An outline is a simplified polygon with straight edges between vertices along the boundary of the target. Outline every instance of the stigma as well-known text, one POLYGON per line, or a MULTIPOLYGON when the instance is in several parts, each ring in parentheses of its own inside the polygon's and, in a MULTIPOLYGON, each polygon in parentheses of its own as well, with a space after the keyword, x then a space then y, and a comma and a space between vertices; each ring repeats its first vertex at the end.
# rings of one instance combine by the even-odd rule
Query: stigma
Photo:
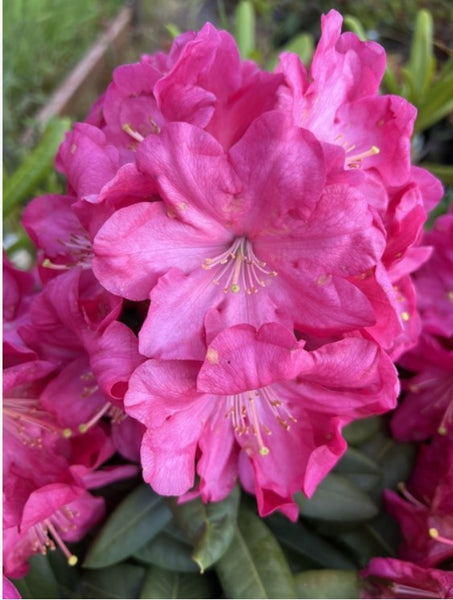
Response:
POLYGON ((266 287, 268 279, 277 276, 277 271, 267 269, 266 263, 258 259, 253 251, 251 242, 244 237, 238 237, 226 251, 213 258, 206 258, 202 266, 206 270, 217 268, 217 272, 212 284, 219 285, 223 285, 223 292, 226 294, 230 292, 234 294, 243 291, 248 294, 257 293, 260 287, 266 287))

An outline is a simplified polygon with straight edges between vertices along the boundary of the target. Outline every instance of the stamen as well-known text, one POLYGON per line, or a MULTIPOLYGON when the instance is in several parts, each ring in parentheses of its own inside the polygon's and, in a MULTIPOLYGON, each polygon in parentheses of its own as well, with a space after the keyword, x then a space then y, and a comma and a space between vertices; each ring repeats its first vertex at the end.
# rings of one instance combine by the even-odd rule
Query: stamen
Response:
POLYGON ((17 398, 5 397, 3 404, 3 420, 5 431, 7 431, 17 438, 25 445, 32 447, 42 447, 42 439, 41 434, 46 431, 52 434, 60 434, 64 437, 67 437, 64 432, 54 420, 53 416, 40 406, 38 399, 34 398, 17 398))
POLYGON ((277 423, 287 431, 290 429, 290 423, 296 423, 297 419, 290 414, 286 407, 280 400, 276 399, 272 392, 269 388, 265 387, 254 391, 245 392, 227 397, 231 404, 230 409, 225 416, 232 419, 233 428, 239 436, 246 434, 252 433, 257 439, 260 455, 265 456, 269 454, 270 450, 266 445, 263 438, 263 433, 268 436, 272 435, 271 429, 264 423, 260 423, 260 416, 258 410, 257 402, 260 402, 264 409, 266 406, 271 412, 277 423))
POLYGON ((76 266, 79 266, 85 269, 91 268, 93 253, 90 239, 87 232, 81 228, 76 232, 71 232, 68 238, 64 240, 60 239, 55 240, 63 247, 63 252, 69 255, 70 262, 64 263, 56 263, 48 258, 43 260, 42 265, 45 268, 56 270, 68 270, 76 266))
POLYGON ((125 419, 127 415, 119 408, 115 406, 110 402, 106 402, 93 416, 87 423, 83 423, 78 426, 79 433, 85 433, 91 428, 98 423, 100 419, 104 416, 110 416, 112 423, 117 424, 121 423, 125 419))
POLYGON ((60 532, 65 533, 70 529, 74 529, 75 525, 73 519, 77 514, 69 509, 66 505, 57 511, 51 516, 31 528, 32 542, 32 548, 33 552, 39 552, 44 555, 47 553, 47 550, 55 550, 57 545, 65 556, 69 565, 73 566, 77 564, 78 560, 77 556, 70 552, 62 538, 60 532))
POLYGON ((72 267, 67 264, 61 264, 53 263, 50 259, 46 258, 47 259, 44 259, 42 263, 42 267, 54 270, 68 270, 72 267))
POLYGON ((426 508, 426 505, 413 496, 407 489, 407 488, 404 482, 399 482, 397 486, 401 494, 407 501, 416 506, 422 508, 426 508))
POLYGON ((409 598, 420 598, 424 599, 439 598, 438 594, 431 591, 420 588, 416 588, 405 584, 396 583, 392 583, 389 587, 390 591, 395 595, 403 595, 409 598))
POLYGON ((433 527, 429 529, 429 536, 439 542, 449 545, 453 545, 453 540, 440 535, 437 529, 433 527))
POLYGON ((354 155, 350 157, 346 157, 346 164, 351 168, 359 168, 363 160, 374 155, 379 154, 380 150, 378 147, 373 145, 371 148, 361 153, 354 155))
POLYGON ((225 294, 229 292, 236 294, 242 290, 249 294, 258 292, 258 287, 266 287, 266 282, 262 275, 268 278, 277 276, 277 272, 265 269, 266 263, 258 259, 254 253, 251 243, 244 237, 238 237, 234 242, 226 251, 213 258, 206 258, 202 266, 203 269, 210 270, 221 265, 222 267, 213 280, 213 284, 220 285, 221 280, 225 280, 223 291, 225 294))
POLYGON ((141 142, 145 139, 140 133, 131 127, 131 125, 126 123, 122 125, 122 130, 136 141, 141 142))

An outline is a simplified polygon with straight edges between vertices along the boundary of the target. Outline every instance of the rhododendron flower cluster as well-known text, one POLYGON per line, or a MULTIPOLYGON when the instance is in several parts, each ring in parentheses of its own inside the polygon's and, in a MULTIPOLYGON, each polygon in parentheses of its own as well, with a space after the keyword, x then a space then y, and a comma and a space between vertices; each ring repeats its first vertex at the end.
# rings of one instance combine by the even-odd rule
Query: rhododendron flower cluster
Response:
MULTIPOLYGON (((297 517, 296 492, 311 496, 348 447, 341 430, 356 419, 387 412, 396 406, 399 384, 394 361, 416 345, 421 326, 412 274, 429 258, 431 240, 420 244, 427 213, 443 195, 440 183, 425 170, 411 165, 410 143, 416 109, 402 98, 378 93, 385 66, 385 51, 375 42, 361 42, 353 33, 341 33, 342 18, 335 10, 322 18, 322 36, 308 71, 295 54, 283 53, 272 74, 241 58, 232 36, 209 25, 176 38, 168 54, 144 55, 138 63, 118 67, 104 95, 95 104, 85 122, 75 124, 59 149, 55 167, 67 178, 67 194, 40 196, 26 206, 22 224, 37 247, 37 266, 33 274, 20 273, 8 264, 5 386, 6 471, 7 503, 6 576, 19 577, 30 553, 80 538, 102 515, 102 499, 90 495, 89 489, 134 473, 136 466, 102 467, 115 451, 140 467, 144 479, 158 494, 216 502, 226 497, 238 482, 255 497, 262 517, 278 509, 294 521, 297 517)), ((422 305, 422 318, 436 324, 436 316, 422 305)))
POLYGON ((404 397, 391 419, 392 428, 395 439, 418 442, 416 463, 407 483, 400 482, 400 494, 390 489, 385 492, 386 510, 397 520, 403 537, 398 552, 398 559, 374 559, 362 574, 368 582, 366 587, 374 597, 399 597, 448 598, 453 594, 453 571, 438 570, 452 565, 453 550, 453 331, 451 318, 453 313, 453 255, 452 251, 453 215, 451 208, 449 213, 437 218, 431 230, 425 233, 424 242, 432 247, 431 258, 414 275, 420 310, 422 329, 417 345, 402 355, 398 361, 407 371, 408 375, 403 379, 404 397))

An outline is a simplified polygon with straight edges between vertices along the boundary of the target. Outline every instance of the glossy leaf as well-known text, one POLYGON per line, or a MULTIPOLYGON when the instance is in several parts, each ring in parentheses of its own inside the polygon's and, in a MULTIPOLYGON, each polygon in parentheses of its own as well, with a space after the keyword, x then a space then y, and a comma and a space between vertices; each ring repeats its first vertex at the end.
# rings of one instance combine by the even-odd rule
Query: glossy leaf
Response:
POLYGON ((298 598, 313 598, 311 599, 323 598, 327 599, 334 598, 360 598, 360 579, 355 571, 339 570, 309 570, 297 574, 294 576, 298 598))
POLYGON ((382 467, 382 479, 381 488, 395 488, 400 481, 405 481, 412 470, 415 453, 415 445, 406 443, 401 443, 391 438, 388 432, 382 430, 377 432, 362 445, 360 449, 382 467))
POLYGON ((36 554, 29 558, 30 568, 27 574, 24 578, 17 580, 12 580, 15 585, 23 598, 60 598, 61 594, 58 583, 52 568, 46 555, 36 554))
POLYGON ((164 499, 153 492, 148 485, 144 484, 138 487, 124 499, 110 515, 89 549, 83 567, 92 568, 105 567, 121 561, 132 554, 160 531, 171 519, 171 514, 164 499))
POLYGON ((370 458, 362 452, 354 448, 350 447, 339 461, 335 468, 335 472, 343 475, 353 484, 364 491, 369 491, 375 489, 382 482, 382 473, 380 467, 370 458))
POLYGON ((336 537, 353 555, 356 559, 358 566, 365 567, 369 560, 375 556, 385 556, 389 554, 387 546, 382 538, 374 535, 374 531, 364 525, 347 531, 339 532, 336 537))
POLYGON ((378 416, 375 416, 357 420, 344 427, 343 431, 343 435, 348 444, 359 445, 363 443, 373 435, 381 428, 382 418, 378 416))
POLYGON ((121 563, 106 568, 87 571, 83 574, 81 585, 83 598, 97 598, 122 599, 139 598, 145 574, 145 568, 140 566, 125 563, 121 563))
POLYGON ((303 515, 313 518, 332 521, 347 521, 352 522, 366 520, 374 517, 378 512, 378 508, 366 494, 344 476, 334 473, 330 473, 320 484, 312 497, 308 499, 301 494, 296 494, 296 500, 303 515))
POLYGON ((281 548, 269 529, 259 517, 251 510, 242 505, 239 515, 238 524, 231 545, 215 566, 226 597, 231 598, 296 598, 296 592, 293 578, 281 548))
POLYGON ((199 567, 201 572, 216 562, 223 554, 229 546, 234 534, 240 495, 239 488, 235 487, 229 496, 220 502, 204 504, 199 498, 189 502, 179 504, 176 500, 172 499, 169 504, 177 522, 194 545, 192 558, 199 567))
POLYGON ((287 518, 279 514, 274 514, 266 521, 276 537, 283 549, 288 548, 303 559, 309 559, 312 567, 318 567, 342 569, 355 568, 355 563, 329 541, 310 531, 307 526, 299 521, 295 523, 290 522, 287 518))
POLYGON ((199 568, 193 560, 191 555, 193 550, 193 546, 175 523, 172 520, 159 534, 148 542, 134 553, 133 557, 145 563, 174 571, 187 572, 198 572, 199 568))
POLYGON ((142 589, 140 597, 145 599, 162 598, 172 599, 185 598, 210 598, 211 589, 207 577, 198 573, 194 574, 180 573, 153 566, 148 568, 142 589))

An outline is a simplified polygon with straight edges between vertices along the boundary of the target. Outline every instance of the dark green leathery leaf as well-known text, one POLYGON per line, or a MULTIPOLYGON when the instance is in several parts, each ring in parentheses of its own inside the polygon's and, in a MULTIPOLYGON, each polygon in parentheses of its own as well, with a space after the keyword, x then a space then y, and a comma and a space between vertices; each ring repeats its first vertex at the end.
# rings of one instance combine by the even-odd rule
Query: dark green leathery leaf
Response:
POLYGON ((83 566, 87 568, 99 568, 108 566, 116 563, 131 555, 162 529, 168 523, 172 516, 164 499, 153 492, 147 483, 139 486, 124 499, 109 516, 87 553, 83 566))
POLYGON ((296 598, 296 593, 294 580, 281 548, 273 534, 260 518, 249 508, 242 506, 240 511, 238 523, 231 545, 215 566, 225 594, 229 598, 296 598))
POLYGON ((175 517, 176 521, 194 545, 192 558, 199 567, 201 572, 216 562, 228 548, 234 535, 240 496, 239 488, 237 486, 225 499, 219 502, 203 503, 200 498, 184 503, 178 503, 176 499, 169 500, 169 505, 175 517))

